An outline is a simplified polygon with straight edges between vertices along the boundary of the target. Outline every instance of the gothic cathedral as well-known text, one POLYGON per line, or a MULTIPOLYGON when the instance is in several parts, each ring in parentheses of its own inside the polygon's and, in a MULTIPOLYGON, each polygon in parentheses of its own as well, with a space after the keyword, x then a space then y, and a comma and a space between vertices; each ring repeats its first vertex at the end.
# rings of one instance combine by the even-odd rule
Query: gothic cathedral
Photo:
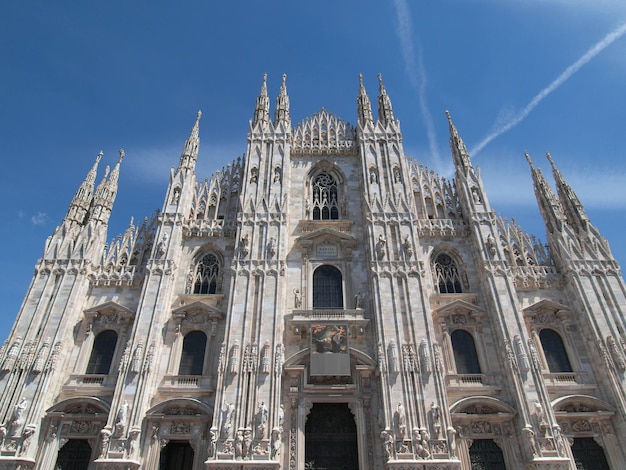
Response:
POLYGON ((84 470, 317 469, 438 469, 623 469, 626 461, 626 286, 608 244, 588 218, 581 203, 549 155, 556 191, 527 155, 537 201, 546 226, 547 246, 510 221, 496 215, 466 148, 448 114, 454 177, 448 180, 405 156, 399 124, 380 76, 376 117, 361 78, 358 89, 356 127, 323 109, 292 127, 285 75, 272 117, 265 78, 249 126, 245 154, 208 178, 197 178, 200 112, 172 173, 161 210, 107 243, 107 230, 123 158, 96 184, 100 154, 71 201, 65 217, 47 242, 13 329, 0 351, 0 469, 84 470))

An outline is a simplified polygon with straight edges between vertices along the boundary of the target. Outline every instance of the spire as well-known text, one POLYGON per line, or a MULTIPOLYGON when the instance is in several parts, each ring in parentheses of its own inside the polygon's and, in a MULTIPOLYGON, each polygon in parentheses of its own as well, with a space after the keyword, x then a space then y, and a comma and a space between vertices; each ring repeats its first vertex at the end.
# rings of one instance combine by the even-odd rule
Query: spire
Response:
POLYGON ((275 120, 275 124, 281 122, 290 123, 290 118, 289 109, 290 107, 289 98, 287 94, 286 79, 286 74, 283 74, 282 78, 282 82, 279 95, 276 101, 275 120))
POLYGON ((255 111, 254 116, 253 125, 256 125, 258 123, 264 124, 269 122, 269 115, 270 103, 267 91, 267 72, 263 76, 263 82, 260 93, 257 99, 255 111))
POLYGON ((462 169, 465 174, 472 166, 469 154, 466 147, 455 126, 452 120, 450 113, 445 110, 449 125, 450 139, 450 144, 455 167, 458 169, 462 169))
POLYGON ((549 152, 546 156, 553 170, 553 176, 556 183, 557 192, 562 206, 566 213, 567 218, 571 225, 576 228, 586 232, 588 230, 590 223, 582 204, 569 184, 565 180, 562 174, 556 166, 549 152))
POLYGON ((361 125, 363 125, 368 122, 371 123, 373 120, 371 105, 371 103, 363 84, 363 78, 362 74, 359 74, 359 95, 357 98, 357 108, 358 120, 361 125))
POLYGON ((525 152, 525 156, 529 164, 535 192, 539 207, 544 219, 549 234, 553 233, 555 229, 560 232, 564 218, 559 201, 546 181, 540 169, 534 167, 533 163, 529 154, 525 152))
POLYGON ((382 80, 382 74, 378 73, 379 86, 378 109, 378 114, 379 120, 385 125, 394 122, 394 116, 392 108, 391 101, 387 93, 382 80))
POLYGON ((84 180, 77 190, 70 204, 65 220, 82 224, 84 223, 90 206, 93 194, 98 165, 103 155, 103 151, 100 151, 92 167, 87 174, 84 180))
POLYGON ((120 166, 125 154, 123 149, 120 149, 118 161, 109 175, 109 167, 107 166, 105 170, 105 174, 102 180, 96 189, 94 197, 92 210, 90 219, 105 223, 107 223, 110 216, 117 192, 120 166))
POLYGON ((195 123, 188 138, 185 143, 183 151, 181 154, 179 166, 178 170, 185 169, 194 170, 197 159, 200 141, 199 136, 199 122, 203 112, 198 111, 195 123))

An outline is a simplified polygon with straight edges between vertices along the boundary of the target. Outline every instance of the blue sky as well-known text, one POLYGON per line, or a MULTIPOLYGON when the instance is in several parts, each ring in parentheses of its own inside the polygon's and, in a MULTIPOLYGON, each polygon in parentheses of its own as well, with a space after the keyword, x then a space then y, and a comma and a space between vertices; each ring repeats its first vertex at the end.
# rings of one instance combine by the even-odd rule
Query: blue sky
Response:
POLYGON ((626 169, 624 144, 626 131, 626 3, 621 0, 557 0, 319 1, 311 2, 207 2, 136 1, 132 2, 1 2, 0 17, 0 147, 5 165, 0 192, 5 207, 0 232, 2 269, 0 335, 6 337, 18 311, 46 239, 62 219, 73 194, 101 149, 105 152, 101 166, 115 164, 118 148, 125 148, 118 196, 109 228, 109 239, 123 231, 132 215, 137 221, 161 207, 170 167, 176 164, 198 109, 203 111, 198 175, 207 176, 245 152, 247 128, 264 73, 268 73, 268 88, 273 102, 285 72, 294 124, 323 107, 355 124, 359 72, 371 98, 377 97, 377 73, 381 72, 403 131, 406 153, 443 175, 452 176, 445 109, 450 111, 462 137, 470 148, 474 164, 480 166, 492 206, 502 215, 513 218, 528 231, 545 240, 544 227, 537 208, 524 152, 529 151, 536 165, 550 173, 544 154, 548 150, 582 201, 593 223, 600 228, 621 264, 626 264, 626 169), (489 136, 517 121, 515 126, 481 146, 489 136), (605 39, 604 43, 573 69, 591 48, 605 39))

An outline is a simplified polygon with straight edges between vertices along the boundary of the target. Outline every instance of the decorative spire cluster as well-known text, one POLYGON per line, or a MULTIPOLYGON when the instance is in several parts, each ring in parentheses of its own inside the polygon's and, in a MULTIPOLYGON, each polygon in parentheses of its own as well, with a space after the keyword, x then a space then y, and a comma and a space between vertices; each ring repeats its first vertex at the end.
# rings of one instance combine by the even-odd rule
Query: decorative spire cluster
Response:
POLYGON ((564 218, 561 208, 560 202, 553 192, 550 186, 545 179, 540 169, 534 166, 529 154, 525 152, 525 156, 530 166, 533 184, 540 209, 543 215, 547 225, 548 232, 552 233, 556 230, 561 230, 562 225, 564 218))
MULTIPOLYGON (((378 107, 378 122, 384 127, 391 125, 396 125, 395 119, 390 98, 389 98, 382 80, 382 76, 379 72, 378 77, 379 84, 378 107)), ((370 99, 367 94, 363 81, 363 76, 359 73, 359 93, 357 97, 357 115, 359 124, 364 125, 367 123, 373 123, 373 113, 370 99)))
POLYGON ((178 170, 184 169, 189 170, 194 170, 196 164, 200 142, 199 135, 199 123, 202 115, 202 111, 198 111, 195 123, 188 138, 185 143, 181 156, 178 170))
POLYGON ((382 74, 378 73, 379 86, 378 109, 379 120, 380 120, 384 126, 395 121, 390 98, 389 97, 384 86, 382 78, 382 74))
POLYGON ((100 151, 92 167, 87 174, 85 179, 77 190, 70 204, 65 220, 70 222, 74 222, 83 225, 85 222, 91 205, 98 165, 103 155, 103 151, 100 151))
POLYGON ((124 150, 120 149, 118 161, 109 175, 109 167, 107 166, 102 180, 96 189, 93 199, 90 219, 96 221, 106 224, 110 216, 117 192, 120 167, 125 155, 124 150))
POLYGON ((362 74, 359 74, 359 95, 357 98, 357 110, 358 120, 361 125, 373 122, 373 117, 370 99, 367 94, 363 82, 363 78, 362 74))
POLYGON ((269 122, 269 116, 270 102, 267 91, 267 73, 264 73, 263 82, 259 96, 257 98, 256 106, 254 115, 253 124, 261 123, 263 125, 269 122))
POLYGON ((469 154, 463 140, 459 135, 457 130, 452 120, 450 113, 446 110, 446 115, 449 123, 450 143, 452 153, 455 166, 461 169, 466 173, 472 168, 472 166, 469 154))
POLYGON ((275 124, 281 123, 281 122, 289 124, 290 122, 290 105, 289 98, 287 94, 286 79, 286 74, 283 74, 282 78, 282 82, 279 95, 276 101, 275 120, 275 124))
POLYGON ((546 156, 553 170, 553 176, 556 183, 557 192, 567 219, 571 225, 579 231, 587 232, 589 227, 590 223, 582 204, 569 184, 565 180, 562 174, 557 168, 550 154, 547 152, 546 156))

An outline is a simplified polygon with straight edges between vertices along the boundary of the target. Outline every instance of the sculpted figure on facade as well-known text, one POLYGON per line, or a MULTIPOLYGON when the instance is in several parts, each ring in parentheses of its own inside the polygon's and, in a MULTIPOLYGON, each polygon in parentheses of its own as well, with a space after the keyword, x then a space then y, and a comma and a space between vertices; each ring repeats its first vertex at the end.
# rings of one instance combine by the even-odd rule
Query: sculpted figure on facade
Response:
POLYGON ((235 408, 234 403, 225 403, 222 409, 222 422, 221 437, 227 439, 232 438, 232 434, 233 416, 235 408))
POLYGON ((116 428, 116 432, 118 436, 123 436, 127 422, 128 416, 129 406, 128 401, 124 400, 117 413, 115 426, 116 428))
POLYGON ((256 417, 257 427, 257 438, 262 440, 265 436, 266 428, 269 412, 269 411, 263 400, 259 404, 259 405, 256 417))

